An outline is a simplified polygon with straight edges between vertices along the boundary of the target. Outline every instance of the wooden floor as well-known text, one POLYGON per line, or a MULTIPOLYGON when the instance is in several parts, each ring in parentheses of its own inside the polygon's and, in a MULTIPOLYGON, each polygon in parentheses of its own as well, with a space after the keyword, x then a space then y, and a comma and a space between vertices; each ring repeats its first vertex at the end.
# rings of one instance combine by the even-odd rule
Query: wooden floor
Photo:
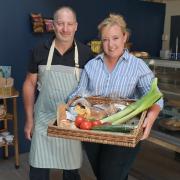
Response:
POLYGON ((139 154, 135 162, 131 171, 131 174, 137 178, 139 180, 180 180, 180 160, 175 160, 175 153, 160 146, 146 141, 142 146, 141 152, 139 154))
MULTIPOLYGON (((141 152, 140 152, 132 169, 128 180, 180 180, 180 162, 175 160, 174 159, 174 152, 168 150, 161 147, 148 142, 145 142, 142 146, 141 152)), ((0 159, 0 180, 28 180, 28 173, 29 169, 28 164, 28 153, 24 154, 20 154, 20 168, 15 170, 14 165, 14 158, 10 158, 7 160, 0 159)), ((84 158, 83 165, 80 171, 82 179, 83 180, 95 180, 95 178, 93 174, 90 166, 86 156, 84 158)), ((51 170, 51 180, 61 180, 61 172, 57 170, 53 170, 52 172, 51 170)))

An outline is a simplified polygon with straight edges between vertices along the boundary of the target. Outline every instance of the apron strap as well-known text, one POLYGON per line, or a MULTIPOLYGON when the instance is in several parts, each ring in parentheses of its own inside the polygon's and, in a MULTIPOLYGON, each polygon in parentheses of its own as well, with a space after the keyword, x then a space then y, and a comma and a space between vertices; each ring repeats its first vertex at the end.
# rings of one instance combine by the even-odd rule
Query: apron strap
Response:
POLYGON ((79 62, 78 51, 76 41, 75 43, 75 51, 74 55, 75 67, 75 75, 78 82, 79 82, 80 78, 80 73, 79 62))
MULTIPOLYGON (((80 76, 79 60, 78 51, 76 41, 75 43, 74 41, 75 45, 74 59, 75 63, 75 70, 74 70, 77 81, 79 82, 80 76)), ((55 45, 55 40, 53 40, 52 45, 51 45, 48 57, 46 68, 46 70, 50 70, 53 57, 55 45)))
POLYGON ((53 40, 52 45, 51 45, 48 57, 46 68, 46 70, 50 70, 51 65, 53 57, 55 44, 55 40, 53 40))

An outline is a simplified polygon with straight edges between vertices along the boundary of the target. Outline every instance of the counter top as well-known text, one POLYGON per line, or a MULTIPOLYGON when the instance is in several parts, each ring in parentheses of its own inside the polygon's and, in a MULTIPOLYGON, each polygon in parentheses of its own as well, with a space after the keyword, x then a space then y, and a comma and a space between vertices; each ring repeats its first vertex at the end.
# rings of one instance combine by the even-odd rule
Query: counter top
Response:
MULTIPOLYGON (((166 60, 158 58, 147 58, 149 59, 144 59, 144 60, 151 68, 155 74, 159 79, 159 83, 158 85, 161 90, 165 95, 166 98, 171 100, 175 99, 176 100, 180 100, 180 81, 179 77, 180 73, 180 60, 166 60)), ((148 139, 149 141, 174 151, 180 153, 180 131, 170 131, 163 129, 159 125, 160 118, 159 121, 157 118, 157 120, 153 126, 150 136, 148 139)), ((175 108, 171 110, 165 109, 163 110, 164 114, 177 117, 178 117, 179 119, 180 113, 177 109, 177 107, 175 104, 175 108)))
POLYGON ((147 59, 144 59, 145 62, 148 62, 149 65, 151 65, 163 67, 178 68, 180 68, 180 60, 166 60, 155 58, 151 58, 147 59))

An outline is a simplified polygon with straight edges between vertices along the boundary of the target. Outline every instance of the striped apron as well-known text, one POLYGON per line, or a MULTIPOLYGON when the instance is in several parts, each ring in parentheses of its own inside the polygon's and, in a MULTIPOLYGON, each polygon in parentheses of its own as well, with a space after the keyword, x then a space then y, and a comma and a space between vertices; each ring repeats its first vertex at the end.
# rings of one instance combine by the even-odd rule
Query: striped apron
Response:
POLYGON ((53 55, 54 51, 55 42, 53 40, 49 53, 48 58, 47 65, 43 65, 39 66, 38 81, 38 88, 40 92, 34 108, 34 122, 35 124, 31 144, 30 155, 29 160, 31 166, 35 167, 44 168, 67 169, 76 169, 80 168, 82 161, 82 149, 80 141, 64 139, 63 138, 47 137, 47 131, 48 123, 56 118, 57 107, 59 103, 65 103, 68 96, 76 87, 79 79, 80 71, 78 67, 78 52, 76 42, 75 45, 75 63, 76 67, 71 67, 59 65, 51 65, 53 55))

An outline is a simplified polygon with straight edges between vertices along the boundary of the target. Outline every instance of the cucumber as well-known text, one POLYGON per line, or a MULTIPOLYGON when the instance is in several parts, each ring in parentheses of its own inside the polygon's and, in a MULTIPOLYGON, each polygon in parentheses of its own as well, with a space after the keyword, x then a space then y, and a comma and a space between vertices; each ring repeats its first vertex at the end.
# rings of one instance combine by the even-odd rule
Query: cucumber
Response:
POLYGON ((124 125, 104 125, 96 126, 92 127, 92 130, 104 131, 115 132, 129 133, 131 130, 135 129, 135 126, 123 124, 124 125))

